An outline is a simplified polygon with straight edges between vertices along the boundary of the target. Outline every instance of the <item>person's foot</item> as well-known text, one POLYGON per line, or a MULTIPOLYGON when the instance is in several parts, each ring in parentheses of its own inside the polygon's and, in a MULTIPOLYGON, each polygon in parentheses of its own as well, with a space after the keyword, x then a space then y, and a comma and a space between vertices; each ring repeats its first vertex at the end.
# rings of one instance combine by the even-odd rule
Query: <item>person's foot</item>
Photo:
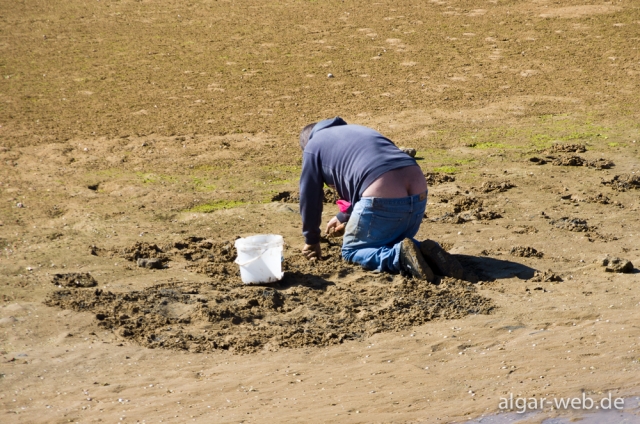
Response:
POLYGON ((420 251, 412 240, 407 238, 402 241, 400 249, 400 263, 403 270, 414 277, 419 279, 426 280, 429 282, 433 282, 435 275, 423 257, 420 251))
POLYGON ((423 257, 436 274, 460 279, 464 279, 465 271, 461 264, 450 254, 443 249, 437 242, 428 239, 420 243, 420 250, 423 257))

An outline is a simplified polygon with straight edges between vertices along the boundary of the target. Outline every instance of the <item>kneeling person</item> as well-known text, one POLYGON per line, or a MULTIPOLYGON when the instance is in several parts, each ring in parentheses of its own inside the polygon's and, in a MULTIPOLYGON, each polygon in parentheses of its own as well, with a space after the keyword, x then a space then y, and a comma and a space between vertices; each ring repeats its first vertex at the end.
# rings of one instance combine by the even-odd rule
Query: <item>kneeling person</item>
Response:
MULTIPOLYGON (((302 175, 300 181, 300 204, 305 242, 303 253, 308 259, 321 257, 320 238, 320 228, 323 203, 323 184, 335 188, 340 197, 351 204, 350 208, 330 220, 326 227, 328 234, 346 222, 342 253, 344 259, 361 265, 366 269, 392 273, 404 271, 418 278, 433 281, 434 273, 420 251, 420 245, 413 237, 417 234, 425 211, 427 200, 427 183, 422 171, 413 158, 397 148, 393 142, 374 130, 363 126, 347 124, 343 119, 337 117, 306 126, 300 134, 300 145, 303 151, 302 175)), ((446 265, 456 261, 436 244, 428 244, 429 254, 436 256, 433 264, 440 275, 450 275, 452 270, 443 269, 443 264, 437 262, 439 255, 446 265)))

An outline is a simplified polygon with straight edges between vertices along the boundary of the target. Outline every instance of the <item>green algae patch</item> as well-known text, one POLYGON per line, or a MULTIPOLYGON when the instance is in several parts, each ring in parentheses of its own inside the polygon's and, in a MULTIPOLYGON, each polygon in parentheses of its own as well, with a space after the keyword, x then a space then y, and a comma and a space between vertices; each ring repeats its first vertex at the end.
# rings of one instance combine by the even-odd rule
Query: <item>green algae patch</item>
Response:
POLYGON ((192 177, 192 184, 195 191, 199 191, 206 192, 212 191, 216 189, 216 186, 205 179, 196 177, 192 177))
POLYGON ((496 149, 515 148, 515 146, 508 146, 502 143, 490 142, 477 142, 479 143, 472 142, 467 145, 467 147, 469 147, 477 149, 496 149))
POLYGON ((454 173, 455 173, 459 171, 459 169, 453 166, 440 166, 442 167, 437 167, 433 169, 433 172, 454 173))

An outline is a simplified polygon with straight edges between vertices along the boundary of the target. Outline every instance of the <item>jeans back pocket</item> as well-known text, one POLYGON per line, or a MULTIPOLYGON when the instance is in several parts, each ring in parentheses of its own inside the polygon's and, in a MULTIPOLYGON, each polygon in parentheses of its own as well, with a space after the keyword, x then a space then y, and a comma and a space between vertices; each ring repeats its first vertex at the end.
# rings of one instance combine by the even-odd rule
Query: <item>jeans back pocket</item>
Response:
POLYGON ((405 213, 401 213, 384 210, 376 210, 375 209, 370 221, 367 233, 367 238, 372 241, 390 243, 402 235, 403 232, 409 221, 410 216, 405 213))

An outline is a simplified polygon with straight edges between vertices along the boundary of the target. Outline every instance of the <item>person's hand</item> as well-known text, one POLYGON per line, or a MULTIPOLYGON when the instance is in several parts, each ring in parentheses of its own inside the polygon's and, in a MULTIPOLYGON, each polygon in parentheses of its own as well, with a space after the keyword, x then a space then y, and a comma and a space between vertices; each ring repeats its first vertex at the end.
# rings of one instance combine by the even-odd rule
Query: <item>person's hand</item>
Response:
POLYGON ((340 223, 340 221, 336 218, 338 217, 333 217, 328 223, 326 229, 326 234, 331 237, 338 237, 343 235, 346 225, 346 223, 340 223))
POLYGON ((310 260, 315 258, 316 260, 320 260, 321 258, 321 248, 320 243, 310 245, 306 244, 303 246, 302 251, 303 256, 310 260))

